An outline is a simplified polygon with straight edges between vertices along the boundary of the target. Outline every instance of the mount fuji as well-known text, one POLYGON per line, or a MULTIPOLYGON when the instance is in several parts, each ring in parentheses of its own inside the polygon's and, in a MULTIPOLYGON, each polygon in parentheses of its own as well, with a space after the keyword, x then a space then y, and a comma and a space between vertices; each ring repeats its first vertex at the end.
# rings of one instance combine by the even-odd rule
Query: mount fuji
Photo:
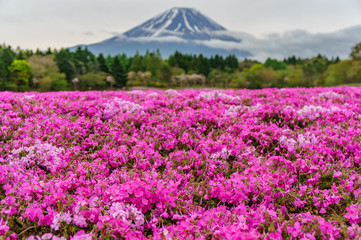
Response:
MULTIPOLYGON (((192 8, 172 8, 157 16, 121 34, 105 40, 101 42, 88 45, 78 45, 82 47, 86 47, 95 54, 100 53, 114 55, 124 53, 130 57, 137 53, 143 55, 147 50, 152 51, 160 50, 161 56, 165 58, 177 51, 189 54, 202 54, 208 57, 215 55, 227 56, 233 54, 241 59, 252 56, 251 53, 238 47, 232 47, 232 45, 238 45, 242 42, 242 38, 238 36, 236 37, 225 28, 201 13, 197 10, 192 8), (230 45, 231 47, 214 46, 214 43, 220 45, 230 45)), ((75 49, 77 46, 70 49, 75 49)))
POLYGON ((249 58, 263 61, 269 57, 274 58, 281 59, 293 56, 304 58, 312 57, 321 54, 328 57, 339 57, 342 59, 348 58, 351 47, 360 41, 361 37, 361 25, 351 26, 351 27, 328 33, 312 33, 302 30, 293 30, 282 33, 271 33, 259 38, 243 32, 234 32, 228 30, 214 21, 193 8, 172 8, 157 16, 123 33, 98 43, 87 45, 79 45, 69 49, 74 50, 79 46, 86 47, 95 54, 115 55, 124 53, 129 56, 134 56, 137 52, 143 56, 147 50, 152 51, 159 50, 163 58, 167 58, 176 51, 189 54, 201 54, 208 57, 216 55, 226 56, 233 54, 240 59, 249 58))

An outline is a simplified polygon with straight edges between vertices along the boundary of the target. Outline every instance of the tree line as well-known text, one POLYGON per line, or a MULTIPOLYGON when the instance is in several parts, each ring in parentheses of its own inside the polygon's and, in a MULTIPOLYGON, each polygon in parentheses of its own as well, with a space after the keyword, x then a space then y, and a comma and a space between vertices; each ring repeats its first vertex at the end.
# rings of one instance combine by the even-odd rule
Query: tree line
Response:
POLYGON ((328 86, 336 86, 345 84, 352 85, 361 85, 361 42, 352 48, 349 59, 341 60, 337 57, 330 59, 320 54, 311 58, 298 58, 294 56, 281 60, 269 58, 263 63, 255 60, 247 59, 240 61, 233 54, 226 57, 219 56, 206 57, 201 54, 197 55, 185 54, 176 52, 167 59, 162 59, 159 51, 153 52, 147 52, 143 55, 136 54, 130 58, 124 54, 113 56, 95 55, 86 48, 79 47, 74 52, 67 49, 40 51, 25 50, 18 48, 14 49, 6 45, 0 45, 0 90, 17 91, 45 91, 88 90, 125 89, 137 86, 167 88, 205 87, 230 88, 246 88, 253 89, 268 88, 328 86))

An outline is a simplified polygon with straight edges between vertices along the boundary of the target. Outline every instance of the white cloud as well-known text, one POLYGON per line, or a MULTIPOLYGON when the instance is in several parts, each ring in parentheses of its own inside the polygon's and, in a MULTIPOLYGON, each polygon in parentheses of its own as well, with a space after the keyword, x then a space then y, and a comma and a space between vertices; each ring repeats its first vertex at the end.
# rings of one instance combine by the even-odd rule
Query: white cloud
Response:
POLYGON ((243 39, 241 43, 229 42, 217 40, 205 41, 200 42, 210 47, 219 48, 223 48, 231 50, 236 49, 245 50, 251 52, 254 56, 252 58, 263 61, 269 57, 281 59, 294 55, 298 57, 311 57, 315 56, 319 53, 328 57, 333 57, 348 58, 352 46, 361 41, 361 25, 356 26, 329 33, 319 33, 313 34, 303 30, 297 30, 284 32, 283 34, 271 33, 258 38, 246 33, 236 32, 230 32, 229 34, 234 37, 243 39))
POLYGON ((146 42, 151 42, 155 41, 160 42, 187 42, 187 40, 185 40, 179 37, 173 36, 154 37, 145 37, 129 38, 121 34, 117 36, 117 40, 115 41, 125 41, 123 40, 129 41, 146 42))

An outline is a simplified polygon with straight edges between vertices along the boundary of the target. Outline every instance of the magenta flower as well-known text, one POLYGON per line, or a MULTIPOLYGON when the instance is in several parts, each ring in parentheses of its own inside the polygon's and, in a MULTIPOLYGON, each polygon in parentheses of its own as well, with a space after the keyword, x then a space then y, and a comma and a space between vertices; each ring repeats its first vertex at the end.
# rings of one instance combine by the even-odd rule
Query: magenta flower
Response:
POLYGON ((360 238, 361 211, 359 206, 361 174, 357 170, 361 165, 361 110, 361 88, 339 87, 333 88, 267 89, 259 90, 197 90, 137 91, 26 93, 0 93, 0 238, 65 239, 59 233, 78 231, 71 239, 89 239, 105 236, 116 239, 204 239, 208 238, 221 239, 315 239, 360 238), (31 236, 33 228, 17 236, 14 232, 36 226, 39 230, 51 228, 51 232, 40 236, 31 236), (347 206, 345 214, 334 212, 340 203, 347 206))

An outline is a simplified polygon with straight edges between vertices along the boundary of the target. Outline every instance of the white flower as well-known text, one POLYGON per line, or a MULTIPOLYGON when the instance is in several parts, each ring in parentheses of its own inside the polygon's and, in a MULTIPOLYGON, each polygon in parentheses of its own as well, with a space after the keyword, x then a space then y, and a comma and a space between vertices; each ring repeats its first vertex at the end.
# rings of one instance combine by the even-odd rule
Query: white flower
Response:
POLYGON ((239 221, 238 226, 239 226, 241 230, 248 230, 247 220, 246 219, 244 215, 241 215, 237 217, 239 221))
POLYGON ((147 97, 150 98, 155 98, 159 96, 159 94, 155 92, 152 92, 148 94, 147 97))
POLYGON ((128 94, 133 95, 140 95, 140 96, 145 94, 145 92, 141 90, 131 90, 133 91, 129 91, 128 94))
POLYGON ((33 94, 29 94, 31 95, 26 94, 22 97, 27 100, 34 98, 36 96, 33 94))
POLYGON ((12 151, 9 157, 12 161, 14 163, 19 166, 24 167, 29 167, 37 165, 44 167, 48 170, 54 172, 58 168, 62 161, 61 157, 65 151, 64 148, 60 147, 53 146, 52 144, 48 143, 41 142, 40 140, 36 140, 35 145, 28 147, 21 147, 12 151))
POLYGON ((338 94, 338 93, 331 91, 327 91, 329 92, 324 92, 319 94, 318 96, 321 98, 332 99, 338 99, 343 98, 345 97, 341 94, 338 94))
POLYGON ((166 228, 163 228, 163 235, 166 236, 167 236, 169 232, 168 231, 166 228))
POLYGON ((179 96, 180 95, 177 91, 172 89, 169 89, 164 92, 164 93, 170 96, 179 96))
POLYGON ((231 101, 240 100, 240 98, 229 95, 217 90, 213 91, 207 92, 201 92, 197 97, 198 100, 203 99, 209 100, 212 99, 216 99, 218 98, 224 100, 231 101))
POLYGON ((118 98, 114 98, 113 100, 109 102, 104 104, 104 109, 101 115, 103 115, 101 117, 106 120, 111 118, 115 115, 119 113, 129 112, 127 113, 141 112, 143 107, 138 104, 128 101, 118 98))
POLYGON ((293 151, 297 147, 297 143, 294 139, 290 138, 285 137, 287 136, 282 136, 281 135, 280 140, 281 145, 282 145, 287 148, 288 151, 293 151))
POLYGON ((221 159, 228 159, 231 154, 230 150, 228 150, 225 146, 222 150, 211 155, 210 158, 214 160, 221 159))
POLYGON ((225 116, 234 117, 236 117, 238 113, 239 112, 245 108, 242 106, 236 106, 232 105, 225 111, 224 115, 225 113, 225 116))
POLYGON ((252 106, 249 108, 251 112, 252 110, 253 112, 257 110, 262 107, 262 104, 258 103, 256 105, 252 106))
POLYGON ((328 110, 320 106, 308 105, 309 106, 305 106, 301 109, 297 111, 297 115, 306 119, 311 120, 309 121, 313 121, 315 120, 321 116, 320 114, 325 112, 328 110))
POLYGON ((130 227, 137 230, 142 230, 143 228, 144 222, 145 222, 143 213, 142 213, 133 205, 125 205, 124 203, 116 202, 114 203, 113 203, 109 210, 109 214, 113 216, 115 218, 119 218, 121 219, 130 227))
POLYGON ((68 212, 66 213, 57 213, 53 219, 52 223, 51 228, 57 231, 61 227, 60 223, 63 222, 64 222, 69 225, 72 221, 72 218, 70 213, 68 212))
POLYGON ((73 219, 73 223, 78 226, 81 227, 87 227, 87 224, 85 219, 82 215, 78 214, 74 216, 73 219))

